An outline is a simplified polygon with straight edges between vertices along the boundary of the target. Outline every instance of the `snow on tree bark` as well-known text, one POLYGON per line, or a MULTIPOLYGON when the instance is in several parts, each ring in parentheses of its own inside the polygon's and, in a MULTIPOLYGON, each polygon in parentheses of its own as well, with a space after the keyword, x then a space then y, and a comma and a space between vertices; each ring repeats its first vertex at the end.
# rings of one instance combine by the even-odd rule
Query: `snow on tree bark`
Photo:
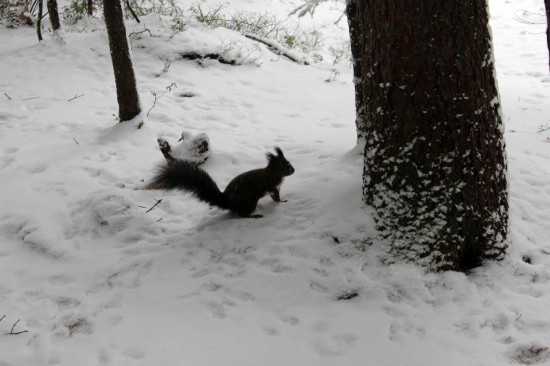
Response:
POLYGON ((361 72, 362 70, 360 66, 362 61, 362 56, 364 45, 363 33, 362 33, 357 19, 358 15, 357 13, 358 9, 356 1, 348 1, 346 4, 346 13, 348 20, 348 25, 350 36, 350 40, 352 55, 353 70, 355 94, 356 114, 356 119, 357 143, 360 145, 364 144, 366 131, 365 112, 363 97, 363 78, 361 72))
POLYGON ((120 0, 104 0, 104 16, 109 40, 110 50, 116 86, 120 121, 128 121, 137 115, 141 111, 134 72, 125 28, 121 2, 120 0))
POLYGON ((374 207, 379 230, 392 242, 391 252, 397 257, 419 261, 436 269, 464 270, 477 266, 485 259, 501 259, 505 254, 508 216, 506 162, 500 106, 494 73, 486 0, 470 0, 459 2, 435 0, 348 0, 348 11, 354 10, 350 26, 354 59, 363 94, 357 105, 357 110, 365 115, 365 154, 363 185, 365 203, 374 207), (361 39, 353 40, 355 26, 361 39))

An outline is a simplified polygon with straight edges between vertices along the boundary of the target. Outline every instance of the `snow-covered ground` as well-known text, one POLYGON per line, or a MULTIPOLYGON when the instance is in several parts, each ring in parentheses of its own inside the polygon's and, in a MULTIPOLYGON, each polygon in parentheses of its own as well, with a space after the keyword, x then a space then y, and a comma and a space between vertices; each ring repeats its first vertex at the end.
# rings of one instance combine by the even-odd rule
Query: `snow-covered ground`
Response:
MULTIPOLYGON (((225 29, 207 30, 196 24, 168 41, 170 33, 163 33, 157 16, 144 16, 142 24, 128 23, 128 31, 150 30, 132 37, 134 63, 143 106, 145 126, 137 131, 135 123, 116 124, 113 114, 117 113, 115 91, 105 31, 62 32, 62 40, 48 35, 38 44, 34 28, 0 29, 0 365, 229 365, 494 365, 550 363, 550 131, 538 133, 539 126, 550 124, 550 81, 543 24, 524 24, 514 18, 542 23, 543 0, 491 0, 491 9, 497 71, 505 121, 510 183, 510 251, 504 262, 490 263, 468 275, 460 273, 427 274, 413 264, 384 265, 380 260, 385 247, 376 238, 369 212, 361 207, 361 159, 346 154, 355 143, 353 88, 349 64, 298 65, 272 53, 264 46, 225 29), (266 198, 259 202, 260 219, 241 219, 203 204, 183 193, 140 190, 162 158, 156 140, 160 136, 175 144, 182 131, 209 134, 213 154, 205 166, 222 188, 237 174, 265 165, 265 154, 278 144, 297 171, 283 184, 282 193, 287 202, 278 204, 266 198), (179 54, 191 51, 208 53, 222 51, 242 65, 232 66, 213 61, 178 60, 179 54), (151 90, 160 95, 172 82, 178 85, 159 99, 145 118, 154 101, 151 90), (173 60, 164 72, 166 59, 173 60)), ((231 1, 242 9, 288 13, 299 1, 231 1)), ((342 24, 326 32, 328 41, 346 38, 342 24)), ((316 13, 337 17, 334 2, 316 13)))

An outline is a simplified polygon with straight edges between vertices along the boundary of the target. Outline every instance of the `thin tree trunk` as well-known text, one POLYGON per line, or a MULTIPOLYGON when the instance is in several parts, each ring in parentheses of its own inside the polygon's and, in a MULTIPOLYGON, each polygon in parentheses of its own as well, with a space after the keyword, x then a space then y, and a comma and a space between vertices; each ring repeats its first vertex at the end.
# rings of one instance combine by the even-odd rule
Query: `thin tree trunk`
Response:
POLYGON ((125 2, 128 10, 131 14, 134 19, 135 19, 137 23, 140 23, 140 19, 139 18, 132 8, 130 3, 129 0, 126 0, 125 2))
POLYGON ((544 0, 546 13, 547 25, 547 29, 546 33, 547 39, 547 46, 549 53, 549 73, 550 71, 550 0, 544 0))
POLYGON ((119 109, 119 117, 121 122, 129 120, 136 116, 141 111, 134 72, 124 22, 122 8, 120 0, 104 0, 104 14, 109 40, 110 50, 116 86, 119 109))
POLYGON ((391 250, 395 256, 419 261, 436 269, 466 270, 476 266, 486 259, 501 259, 505 253, 508 215, 506 167, 500 105, 495 80, 486 0, 445 1, 439 0, 351 0, 348 5, 356 6, 355 19, 360 30, 359 50, 353 52, 362 55, 360 70, 354 74, 361 78, 363 96, 357 106, 358 114, 365 108, 366 139, 363 184, 365 202, 374 208, 379 230, 391 242, 391 250))
POLYGON ((41 23, 43 15, 43 0, 38 0, 38 10, 36 26, 37 28, 36 27, 37 32, 38 40, 41 41, 43 40, 41 28, 41 23))
POLYGON ((55 0, 47 0, 47 7, 52 27, 54 31, 58 30, 60 27, 60 20, 58 10, 57 1, 55 0))
POLYGON ((93 0, 87 0, 87 12, 88 16, 92 16, 93 14, 93 0))

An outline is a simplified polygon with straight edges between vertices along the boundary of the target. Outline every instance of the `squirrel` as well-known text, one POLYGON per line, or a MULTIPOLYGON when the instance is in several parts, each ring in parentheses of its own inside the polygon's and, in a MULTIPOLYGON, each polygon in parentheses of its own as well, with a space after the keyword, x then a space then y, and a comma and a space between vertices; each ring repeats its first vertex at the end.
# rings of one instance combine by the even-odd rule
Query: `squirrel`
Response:
POLYGON ((217 185, 207 172, 192 162, 181 160, 177 160, 161 165, 147 188, 152 189, 180 189, 192 193, 200 200, 217 207, 228 210, 241 216, 255 218, 262 217, 262 215, 251 215, 255 209, 260 198, 269 193, 274 202, 282 202, 279 191, 285 177, 293 174, 295 170, 284 156, 282 151, 279 147, 275 147, 276 155, 267 152, 268 165, 264 168, 249 171, 236 176, 227 186, 224 192, 221 192, 217 185))

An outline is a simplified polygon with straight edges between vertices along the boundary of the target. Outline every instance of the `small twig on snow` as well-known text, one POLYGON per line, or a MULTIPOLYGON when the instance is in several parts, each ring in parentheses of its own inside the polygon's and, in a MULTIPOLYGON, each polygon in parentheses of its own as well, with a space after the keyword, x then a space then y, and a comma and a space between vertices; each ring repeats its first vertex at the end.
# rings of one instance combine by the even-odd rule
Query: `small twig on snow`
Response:
POLYGON ((75 94, 75 96, 67 101, 69 102, 73 100, 77 99, 85 95, 86 94, 80 94, 82 95, 75 94))
POLYGON ((5 315, 0 318, 0 323, 6 316, 5 315))
POLYGON ((163 93, 158 96, 156 92, 151 89, 149 89, 151 94, 153 95, 154 99, 152 107, 149 109, 146 115, 148 117, 152 109, 156 106, 156 102, 161 98, 168 92, 172 92, 172 88, 177 88, 177 86, 175 82, 172 82, 171 84, 166 87, 163 93))
POLYGON ((143 30, 135 32, 131 32, 128 36, 129 38, 136 35, 146 32, 148 32, 151 37, 154 37, 149 29, 145 28, 143 30))
POLYGON ((12 98, 6 93, 3 94, 10 100, 12 100, 12 98))
POLYGON ((534 16, 545 17, 545 15, 543 14, 535 13, 530 11, 524 10, 520 10, 522 11, 516 11, 513 19, 523 24, 538 25, 547 23, 545 22, 534 22, 526 20, 521 18, 518 14, 520 12, 524 15, 530 15, 534 16))
POLYGON ((77 145, 79 145, 78 141, 74 138, 73 139, 77 145))
POLYGON ((22 99, 24 101, 29 100, 38 99, 41 97, 39 96, 37 97, 33 97, 22 99))
POLYGON ((14 332, 14 329, 16 325, 17 325, 20 320, 19 318, 14 324, 12 327, 10 332, 9 335, 16 335, 24 333, 26 333, 29 331, 27 330, 26 330, 18 332, 14 332))
POLYGON ((158 223, 159 222, 164 218, 162 217, 156 221, 158 223))
POLYGON ((147 213, 153 210, 156 206, 162 202, 162 199, 158 200, 157 199, 153 197, 157 202, 150 208, 145 212, 147 213))

